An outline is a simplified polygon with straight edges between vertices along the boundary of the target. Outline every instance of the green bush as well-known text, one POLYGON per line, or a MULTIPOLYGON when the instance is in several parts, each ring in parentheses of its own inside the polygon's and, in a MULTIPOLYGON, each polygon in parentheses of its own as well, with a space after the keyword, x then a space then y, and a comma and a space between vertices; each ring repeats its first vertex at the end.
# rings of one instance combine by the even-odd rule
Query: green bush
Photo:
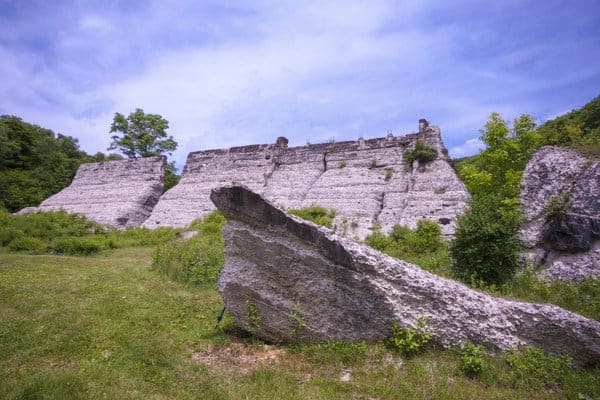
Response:
POLYGON ((8 247, 13 251, 23 251, 28 252, 32 254, 39 254, 44 253, 47 249, 47 244, 43 241, 37 238, 31 237, 17 237, 8 244, 8 247))
POLYGON ((430 341, 432 334, 425 330, 426 322, 426 318, 419 318, 416 329, 408 328, 401 328, 395 320, 392 325, 392 334, 385 342, 393 349, 400 352, 406 356, 410 356, 422 351, 425 345, 430 341))
POLYGON ((447 244, 443 239, 441 233, 441 229, 437 223, 433 221, 423 219, 417 222, 417 229, 413 230, 405 226, 395 225, 389 235, 389 236, 382 233, 377 229, 365 239, 365 243, 377 250, 396 258, 404 260, 413 263, 431 271, 441 273, 446 269, 449 268, 450 260, 447 248, 447 244))
POLYGON ((406 162, 410 165, 416 160, 418 160, 420 164, 424 164, 428 162, 432 161, 436 159, 438 155, 437 151, 433 148, 428 146, 421 141, 417 140, 415 144, 415 149, 413 150, 404 152, 403 157, 406 162))
POLYGON ((460 370, 468 377, 472 378, 481 375, 484 369, 485 364, 484 357, 484 351, 483 347, 469 342, 465 342, 463 348, 461 352, 460 365, 460 370))
POLYGON ((0 214, 0 225, 22 232, 24 236, 33 237, 48 242, 56 238, 72 236, 84 236, 92 234, 102 233, 106 230, 102 225, 88 220, 84 217, 79 215, 70 214, 64 211, 56 211, 52 212, 36 213, 25 215, 13 215, 6 213, 0 214))
POLYGON ((107 241, 101 237, 92 236, 90 237, 71 237, 59 238, 52 242, 51 247, 56 253, 72 255, 89 255, 97 253, 109 247, 108 246, 107 241))
POLYGON ((179 234, 179 230, 168 227, 162 227, 154 229, 140 228, 135 227, 124 230, 113 230, 106 234, 106 241, 109 243, 108 248, 118 248, 140 246, 149 246, 167 242, 167 241, 175 239, 179 234))
POLYGON ((559 358, 545 355, 542 350, 534 347, 525 347, 518 350, 513 350, 506 356, 506 360, 511 368, 511 378, 514 386, 518 388, 542 388, 549 385, 561 385, 565 376, 571 371, 571 360, 569 356, 565 355, 559 358))
POLYGON ((0 246, 6 246, 12 241, 15 239, 24 235, 22 231, 18 229, 8 226, 0 226, 0 246))
POLYGON ((481 281, 487 284, 501 284, 507 282, 514 274, 519 265, 518 257, 520 246, 517 236, 517 232, 519 228, 520 214, 518 209, 504 208, 502 203, 496 199, 488 197, 476 197, 464 215, 459 216, 454 240, 449 248, 453 259, 452 269, 454 276, 468 283, 473 284, 481 281))
POLYGON ((336 211, 331 209, 327 209, 323 207, 316 205, 312 205, 306 208, 298 209, 292 209, 288 210, 289 213, 297 216, 308 221, 310 221, 318 225, 324 226, 328 228, 332 228, 334 219, 336 215, 336 211))
POLYGON ((226 219, 216 211, 206 216, 203 220, 193 222, 190 227, 200 233, 186 241, 171 240, 159 245, 153 254, 152 268, 173 280, 195 286, 203 284, 214 284, 224 263, 223 246, 223 240, 220 230, 226 219))
MULTIPOLYGON (((61 254, 84 255, 94 254, 105 249, 112 249, 124 247, 155 245, 176 238, 180 231, 172 228, 159 228, 154 230, 142 228, 131 228, 124 230, 118 230, 87 220, 84 216, 71 214, 64 211, 37 213, 25 215, 12 215, 6 212, 0 212, 0 245, 5 246, 17 238, 23 237, 32 238, 45 243, 45 248, 61 254)), ((8 247, 14 251, 31 251, 17 241, 15 245, 8 247)), ((41 246, 37 246, 35 251, 40 251, 41 246)))
POLYGON ((569 211, 571 207, 570 196, 569 192, 564 192, 556 196, 551 197, 548 203, 544 208, 544 213, 547 221, 553 220, 562 217, 569 211))

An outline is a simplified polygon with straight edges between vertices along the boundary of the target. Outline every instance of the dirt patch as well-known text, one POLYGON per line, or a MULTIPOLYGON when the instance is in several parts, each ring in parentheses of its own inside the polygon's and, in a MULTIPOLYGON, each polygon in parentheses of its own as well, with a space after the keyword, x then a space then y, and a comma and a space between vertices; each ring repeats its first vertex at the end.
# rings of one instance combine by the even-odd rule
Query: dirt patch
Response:
POLYGON ((257 345, 247 345, 239 343, 231 343, 225 346, 210 346, 200 351, 195 352, 191 357, 194 361, 226 371, 244 374, 249 373, 264 365, 280 365, 283 356, 286 352, 279 347, 261 344, 257 345))

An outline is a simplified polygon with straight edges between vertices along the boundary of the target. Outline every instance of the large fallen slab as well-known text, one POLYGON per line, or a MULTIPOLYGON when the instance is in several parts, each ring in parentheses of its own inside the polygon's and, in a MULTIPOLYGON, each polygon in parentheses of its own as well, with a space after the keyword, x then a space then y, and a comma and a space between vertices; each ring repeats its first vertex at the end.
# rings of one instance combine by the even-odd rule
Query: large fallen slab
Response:
POLYGON ((111 161, 82 164, 79 168, 70 186, 55 194, 42 202, 39 207, 30 207, 20 211, 21 214, 42 211, 64 210, 72 213, 84 215, 89 219, 99 223, 122 227, 133 227, 140 226, 150 215, 162 192, 166 161, 164 156, 111 161))
POLYGON ((427 318, 427 329, 437 344, 447 348, 459 347, 465 341, 482 344, 492 349, 505 350, 522 345, 537 346, 554 355, 569 353, 577 365, 600 362, 600 323, 552 305, 526 303, 497 298, 471 289, 463 284, 437 276, 406 262, 392 258, 286 213, 247 188, 240 186, 230 186, 212 190, 211 200, 229 220, 223 231, 225 243, 225 265, 219 277, 218 288, 227 308, 239 326, 255 328, 257 336, 270 342, 315 341, 334 339, 377 341, 390 336, 393 320, 403 327, 415 327, 421 317, 427 318))

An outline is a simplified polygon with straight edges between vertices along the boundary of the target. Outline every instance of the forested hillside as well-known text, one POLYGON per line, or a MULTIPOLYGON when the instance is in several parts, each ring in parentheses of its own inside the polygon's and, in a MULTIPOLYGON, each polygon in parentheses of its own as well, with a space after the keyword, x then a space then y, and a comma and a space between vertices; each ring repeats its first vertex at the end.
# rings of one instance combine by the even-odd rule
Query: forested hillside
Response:
POLYGON ((0 116, 0 207, 14 212, 24 207, 38 205, 42 200, 68 186, 81 163, 101 161, 108 159, 121 159, 119 155, 113 154, 108 157, 101 153, 91 156, 79 149, 78 140, 72 137, 54 133, 53 131, 22 121, 18 116, 0 116))

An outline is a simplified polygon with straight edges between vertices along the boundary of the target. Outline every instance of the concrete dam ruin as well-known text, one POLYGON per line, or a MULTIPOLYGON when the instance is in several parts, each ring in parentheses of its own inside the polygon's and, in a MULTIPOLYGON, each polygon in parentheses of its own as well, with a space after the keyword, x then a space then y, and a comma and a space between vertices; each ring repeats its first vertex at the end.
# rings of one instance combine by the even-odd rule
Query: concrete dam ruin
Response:
POLYGON ((285 208, 301 208, 316 204, 336 211, 335 226, 337 232, 351 238, 365 238, 375 225, 387 233, 396 223, 414 228, 418 220, 424 218, 439 222, 445 235, 451 235, 454 231, 457 215, 465 209, 470 195, 453 170, 437 126, 429 126, 425 120, 421 120, 419 132, 402 136, 389 135, 383 138, 318 144, 288 148, 286 138, 281 137, 273 144, 256 145, 195 152, 189 154, 180 182, 162 196, 150 216, 144 223, 144 227, 174 226, 181 227, 215 209, 209 197, 211 189, 233 183, 247 186, 270 201, 285 208), (421 166, 417 160, 410 166, 402 159, 405 152, 413 149, 418 139, 437 150, 438 158, 421 166))
POLYGON ((377 226, 387 233, 396 223, 414 228, 420 219, 429 219, 439 223, 445 235, 453 235, 457 217, 465 208, 471 196, 455 173, 441 138, 440 129, 421 119, 418 132, 400 136, 390 134, 386 137, 288 147, 288 140, 281 136, 275 143, 193 152, 189 154, 180 182, 161 196, 165 160, 161 157, 85 164, 80 167, 71 185, 43 202, 40 207, 22 210, 26 212, 62 209, 84 215, 97 222, 120 226, 141 226, 151 228, 167 226, 182 227, 216 209, 209 197, 212 189, 230 184, 245 185, 275 204, 288 209, 319 205, 336 211, 335 228, 337 232, 351 238, 364 238, 377 226), (417 160, 410 165, 402 158, 405 152, 414 149, 417 139, 437 150, 438 158, 422 165, 417 160))

